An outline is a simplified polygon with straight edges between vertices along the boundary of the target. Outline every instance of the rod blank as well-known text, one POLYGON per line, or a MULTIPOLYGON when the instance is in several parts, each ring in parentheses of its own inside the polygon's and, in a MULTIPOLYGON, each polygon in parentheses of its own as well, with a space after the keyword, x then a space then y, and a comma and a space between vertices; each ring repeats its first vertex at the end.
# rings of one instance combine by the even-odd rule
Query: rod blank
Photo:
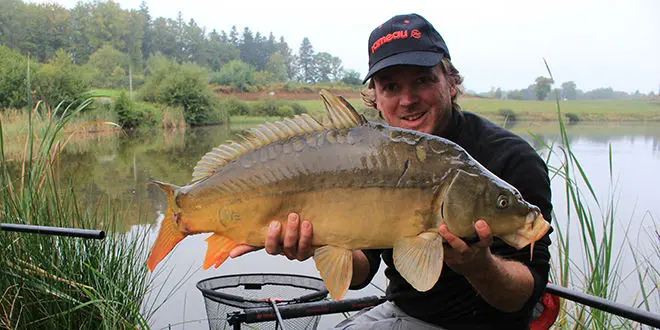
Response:
POLYGON ((104 239, 106 235, 104 231, 100 230, 95 230, 59 227, 47 226, 26 225, 22 224, 10 224, 0 223, 0 230, 5 231, 40 234, 47 235, 62 236, 86 238, 97 239, 104 239))
POLYGON ((658 328, 660 328, 660 315, 652 313, 648 311, 636 308, 602 298, 566 288, 558 285, 549 283, 546 288, 546 292, 576 302, 605 311, 638 322, 658 328))

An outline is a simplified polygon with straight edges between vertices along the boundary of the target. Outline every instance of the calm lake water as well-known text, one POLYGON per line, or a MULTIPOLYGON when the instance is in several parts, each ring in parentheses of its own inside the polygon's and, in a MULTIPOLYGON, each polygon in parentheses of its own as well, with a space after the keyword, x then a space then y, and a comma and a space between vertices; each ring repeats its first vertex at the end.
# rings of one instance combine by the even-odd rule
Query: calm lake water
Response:
MULTIPOLYGON (((135 136, 104 137, 90 143, 71 145, 63 158, 66 170, 81 190, 81 197, 92 204, 101 196, 128 203, 137 211, 143 211, 142 215, 127 219, 126 231, 150 230, 150 246, 156 236, 159 222, 166 207, 165 197, 158 188, 148 184, 150 179, 156 179, 179 185, 189 182, 193 168, 198 160, 213 147, 233 138, 235 133, 244 127, 232 125, 191 129, 155 134, 145 133, 135 136)), ((633 268, 634 264, 628 243, 632 241, 639 256, 645 255, 657 263, 659 257, 651 255, 660 238, 656 233, 660 227, 660 130, 660 124, 628 123, 600 123, 568 126, 573 151, 583 166, 601 203, 607 202, 613 188, 616 203, 615 248, 626 242, 621 251, 621 274, 624 278, 620 288, 620 301, 626 303, 635 302, 639 288, 633 268), (610 180, 609 157, 610 147, 613 158, 612 180, 610 180)), ((200 280, 215 276, 240 273, 289 273, 318 276, 313 261, 299 262, 266 255, 262 250, 234 260, 229 260, 218 269, 202 270, 203 259, 206 251, 205 235, 187 237, 158 268, 154 279, 156 287, 164 286, 163 293, 168 292, 181 279, 182 285, 155 314, 152 323, 153 329, 208 329, 203 297, 194 285, 200 280)), ((560 178, 553 178, 553 202, 557 216, 556 223, 569 230, 575 251, 571 251, 577 268, 584 264, 580 257, 578 230, 575 217, 568 228, 564 183, 560 178)), ((529 131, 548 144, 559 140, 559 129, 555 123, 519 123, 509 128, 527 139, 535 146, 541 145, 530 136, 529 131)), ((377 287, 385 288, 386 284, 382 266, 372 285, 360 291, 350 291, 347 298, 382 294, 377 287)), ((336 314, 322 317, 321 326, 333 325, 344 317, 336 314)), ((596 218, 605 213, 592 203, 592 212, 596 218)), ((549 164, 557 166, 559 159, 553 155, 549 164)), ((659 293, 655 292, 654 302, 656 307, 659 293)), ((539 151, 546 157, 547 151, 539 151)), ((558 240, 555 232, 553 241, 558 240)))

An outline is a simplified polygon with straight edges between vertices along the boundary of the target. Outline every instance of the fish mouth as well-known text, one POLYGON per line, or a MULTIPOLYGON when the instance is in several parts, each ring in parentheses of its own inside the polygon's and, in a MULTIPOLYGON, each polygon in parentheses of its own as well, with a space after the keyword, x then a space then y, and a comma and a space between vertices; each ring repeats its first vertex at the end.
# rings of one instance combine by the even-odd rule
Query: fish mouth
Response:
POLYGON ((546 221, 539 209, 535 207, 527 216, 527 221, 531 228, 530 234, 531 238, 530 247, 530 261, 533 259, 534 245, 539 240, 549 231, 550 227, 550 222, 546 221))

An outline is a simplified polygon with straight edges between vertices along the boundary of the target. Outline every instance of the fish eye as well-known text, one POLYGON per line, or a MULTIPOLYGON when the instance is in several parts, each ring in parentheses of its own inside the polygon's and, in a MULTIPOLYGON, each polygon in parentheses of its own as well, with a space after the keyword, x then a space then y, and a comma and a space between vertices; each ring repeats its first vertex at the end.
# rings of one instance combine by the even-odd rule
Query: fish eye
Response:
POLYGON ((507 196, 504 194, 502 194, 498 196, 497 203, 497 207, 501 209, 502 209, 506 208, 509 204, 509 200, 507 196))

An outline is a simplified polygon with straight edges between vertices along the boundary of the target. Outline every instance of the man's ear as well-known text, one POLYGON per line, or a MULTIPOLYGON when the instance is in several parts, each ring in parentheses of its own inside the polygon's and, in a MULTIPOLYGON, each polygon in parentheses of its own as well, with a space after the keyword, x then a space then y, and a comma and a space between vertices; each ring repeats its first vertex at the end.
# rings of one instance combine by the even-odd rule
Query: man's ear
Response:
POLYGON ((457 94, 457 91, 455 87, 453 85, 451 88, 450 86, 450 91, 452 99, 453 98, 455 98, 457 94))

